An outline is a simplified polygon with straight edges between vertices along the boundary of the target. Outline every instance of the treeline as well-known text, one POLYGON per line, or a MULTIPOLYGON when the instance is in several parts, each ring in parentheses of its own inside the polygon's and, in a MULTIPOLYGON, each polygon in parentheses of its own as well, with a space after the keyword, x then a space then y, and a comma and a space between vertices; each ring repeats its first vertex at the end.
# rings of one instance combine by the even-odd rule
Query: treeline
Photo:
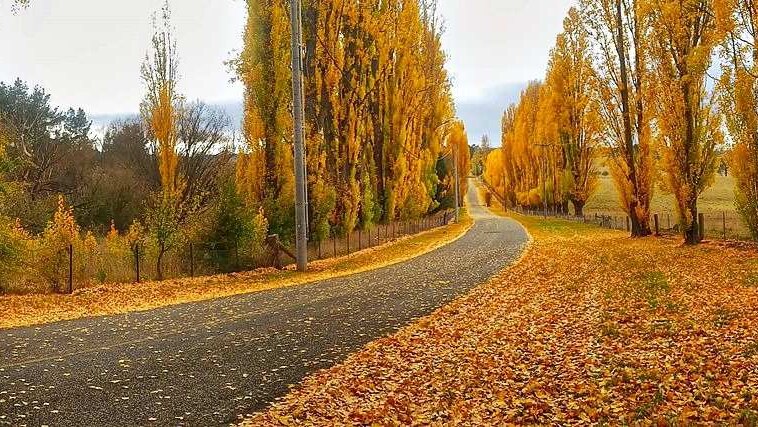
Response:
MULTIPOLYGON (((67 253, 71 248, 77 253, 76 282, 130 280, 135 256, 149 260, 142 273, 157 280, 173 274, 188 242, 212 243, 216 247, 234 247, 237 258, 253 258, 261 253, 265 236, 275 232, 287 243, 294 233, 294 206, 289 18, 285 2, 249 0, 243 51, 233 64, 245 86, 242 141, 237 140, 228 117, 200 102, 188 102, 180 92, 179 59, 167 4, 154 19, 154 34, 141 70, 145 93, 138 117, 111 124, 102 138, 94 138, 90 121, 83 109, 62 111, 51 105, 49 93, 18 80, 0 87, 0 292, 41 284, 60 290, 68 268, 67 253)), ((466 192, 465 180, 469 167, 469 148, 463 124, 455 119, 434 2, 420 1, 366 4, 315 1, 305 6, 306 47, 306 105, 310 239, 319 240, 396 219, 411 219, 454 206, 453 161, 459 162, 461 198, 466 192)))
MULTIPOLYGON (((358 3, 344 0, 308 0, 303 3, 305 104, 310 229, 315 239, 325 239, 331 232, 348 233, 353 229, 399 218, 414 218, 436 210, 453 206, 451 160, 457 152, 463 177, 468 170, 468 145, 462 123, 454 121, 454 110, 441 42, 441 31, 434 1, 371 1, 358 3)), ((243 52, 235 63, 240 78, 245 84, 245 114, 243 126, 247 146, 238 163, 238 181, 248 204, 264 208, 273 232, 291 236, 294 223, 294 190, 290 140, 292 132, 288 5, 284 0, 248 0, 248 18, 243 52)), ((461 194, 465 194, 465 181, 461 178, 461 194)))
POLYGON ((650 203, 656 186, 674 195, 685 240, 689 243, 698 243, 698 197, 712 184, 719 160, 718 153, 733 143, 730 159, 737 182, 738 208, 756 239, 758 235, 758 96, 755 32, 758 6, 747 0, 582 0, 570 10, 564 22, 564 31, 557 38, 545 79, 528 85, 518 104, 508 108, 503 117, 503 148, 492 152, 486 162, 486 175, 491 184, 504 189, 511 203, 533 208, 548 207, 568 214, 570 202, 576 215, 582 215, 584 206, 596 188, 598 159, 606 159, 623 207, 631 220, 632 236, 650 235, 650 203))

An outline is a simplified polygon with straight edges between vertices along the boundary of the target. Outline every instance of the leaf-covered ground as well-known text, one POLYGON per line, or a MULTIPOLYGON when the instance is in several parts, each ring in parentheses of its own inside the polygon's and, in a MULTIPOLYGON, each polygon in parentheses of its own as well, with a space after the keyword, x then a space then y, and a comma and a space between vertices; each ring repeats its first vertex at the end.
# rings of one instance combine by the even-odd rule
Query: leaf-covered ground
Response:
POLYGON ((251 425, 313 424, 318 425, 401 425, 604 424, 681 425, 718 423, 756 425, 758 416, 758 253, 752 250, 704 245, 696 248, 681 246, 678 241, 657 239, 629 240, 625 234, 567 222, 520 218, 536 240, 522 261, 483 286, 394 335, 373 342, 341 364, 312 376, 269 410, 246 421, 251 425))
POLYGON ((199 301, 308 283, 327 278, 332 278, 374 269, 393 264, 427 253, 460 237, 472 226, 472 219, 466 215, 460 223, 435 229, 413 236, 406 237, 344 257, 312 262, 307 273, 300 273, 291 268, 281 271, 271 268, 242 273, 193 278, 176 279, 159 282, 120 284, 109 284, 79 289, 72 295, 49 294, 31 295, 0 295, 0 329, 33 325, 77 318, 117 314, 146 310, 178 304, 199 301))

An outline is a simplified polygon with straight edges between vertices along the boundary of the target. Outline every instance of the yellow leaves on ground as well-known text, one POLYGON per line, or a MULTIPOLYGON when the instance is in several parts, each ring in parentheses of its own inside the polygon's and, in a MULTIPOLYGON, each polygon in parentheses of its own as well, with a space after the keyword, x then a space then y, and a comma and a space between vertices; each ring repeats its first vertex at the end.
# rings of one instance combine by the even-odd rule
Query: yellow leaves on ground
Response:
POLYGON ((0 329, 39 324, 86 317, 126 313, 185 303, 297 285, 367 271, 403 261, 427 253, 460 237, 471 227, 472 220, 466 216, 461 222, 404 238, 345 257, 314 262, 310 264, 308 273, 301 274, 292 269, 281 271, 273 269, 262 269, 251 272, 195 278, 188 278, 136 284, 109 284, 77 290, 73 295, 47 294, 25 295, 10 295, 0 297, 0 329))
POLYGON ((425 425, 582 424, 755 423, 758 418, 758 294, 758 252, 743 249, 681 246, 673 241, 652 239, 630 240, 625 234, 573 223, 520 217, 536 240, 524 259, 485 285, 392 336, 375 341, 343 363, 313 376, 270 410, 247 421, 251 425, 288 425, 297 423, 323 425, 425 425))

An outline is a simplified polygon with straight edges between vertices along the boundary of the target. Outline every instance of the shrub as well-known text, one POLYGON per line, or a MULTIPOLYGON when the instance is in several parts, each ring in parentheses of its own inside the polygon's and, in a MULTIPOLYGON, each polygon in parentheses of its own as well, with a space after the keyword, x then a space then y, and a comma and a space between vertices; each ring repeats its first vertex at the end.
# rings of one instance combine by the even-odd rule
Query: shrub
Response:
POLYGON ((77 253, 84 253, 84 245, 79 233, 79 227, 74 217, 72 208, 67 205, 63 196, 59 196, 58 207, 54 215, 53 220, 49 222, 41 238, 37 243, 37 255, 40 277, 44 278, 51 286, 53 291, 61 292, 68 279, 69 256, 68 252, 70 247, 77 253))
POLYGON ((6 293, 10 288, 12 283, 14 283, 20 278, 23 271, 23 262, 25 257, 27 242, 25 236, 21 230, 14 226, 6 218, 0 218, 0 293, 6 293))

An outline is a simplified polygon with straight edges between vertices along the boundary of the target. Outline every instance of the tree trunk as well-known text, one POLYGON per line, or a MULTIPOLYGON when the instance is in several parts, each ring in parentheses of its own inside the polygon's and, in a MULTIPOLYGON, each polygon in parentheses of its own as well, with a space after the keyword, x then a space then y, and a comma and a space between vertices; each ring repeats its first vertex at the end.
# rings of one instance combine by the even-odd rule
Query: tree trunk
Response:
POLYGON ((690 245, 695 245, 701 242, 702 239, 700 235, 699 228, 698 216, 697 199, 688 203, 688 211, 692 218, 687 227, 683 229, 684 233, 685 244, 690 245))
POLYGON ((575 211, 575 216, 580 218, 585 216, 583 210, 585 205, 585 201, 581 200, 572 200, 572 203, 574 207, 575 211))
POLYGON ((163 258, 166 251, 165 250, 165 245, 161 244, 160 243, 159 253, 158 251, 156 270, 157 279, 158 281, 162 281, 164 277, 163 274, 163 258))
POLYGON ((648 218, 640 218, 637 212, 637 206, 634 202, 630 205, 629 214, 631 225, 631 237, 636 238, 649 236, 653 234, 650 226, 648 218))

